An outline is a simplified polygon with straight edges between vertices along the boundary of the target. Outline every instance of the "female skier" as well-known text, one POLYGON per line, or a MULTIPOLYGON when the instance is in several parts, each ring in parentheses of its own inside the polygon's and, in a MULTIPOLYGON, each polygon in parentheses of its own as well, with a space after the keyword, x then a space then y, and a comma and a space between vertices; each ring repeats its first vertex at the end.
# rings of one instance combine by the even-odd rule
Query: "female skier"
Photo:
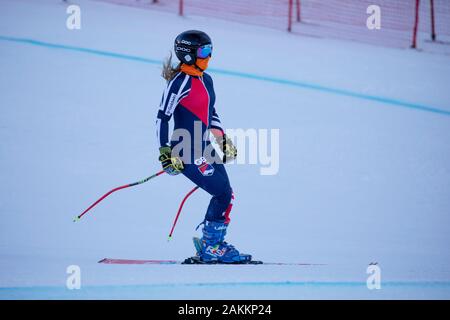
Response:
POLYGON ((180 62, 174 69, 170 55, 164 65, 162 75, 169 82, 163 94, 156 121, 160 155, 159 159, 165 171, 172 176, 181 173, 212 196, 203 222, 202 237, 197 249, 198 256, 203 263, 244 263, 251 260, 251 256, 247 254, 240 254, 238 250, 224 240, 230 219, 229 215, 231 210, 234 197, 226 171, 223 163, 236 157, 237 151, 231 140, 225 135, 215 108, 215 94, 211 76, 204 72, 207 69, 213 46, 210 38, 206 33, 195 30, 189 30, 178 35, 175 40, 174 51, 180 62), (218 159, 209 139, 210 131, 214 136, 224 155, 222 159, 218 159), (169 121, 173 114, 174 120, 174 131, 169 142, 169 121), (180 136, 183 138, 178 140, 174 139, 180 136))

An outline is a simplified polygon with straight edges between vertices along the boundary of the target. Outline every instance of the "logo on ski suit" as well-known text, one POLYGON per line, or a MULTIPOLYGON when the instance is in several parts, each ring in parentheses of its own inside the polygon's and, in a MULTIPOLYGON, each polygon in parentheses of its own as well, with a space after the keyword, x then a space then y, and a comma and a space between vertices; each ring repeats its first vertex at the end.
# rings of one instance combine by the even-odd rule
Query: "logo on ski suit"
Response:
POLYGON ((207 160, 203 157, 200 158, 195 160, 195 164, 197 165, 198 169, 204 177, 205 176, 212 176, 215 170, 213 166, 207 162, 207 160))

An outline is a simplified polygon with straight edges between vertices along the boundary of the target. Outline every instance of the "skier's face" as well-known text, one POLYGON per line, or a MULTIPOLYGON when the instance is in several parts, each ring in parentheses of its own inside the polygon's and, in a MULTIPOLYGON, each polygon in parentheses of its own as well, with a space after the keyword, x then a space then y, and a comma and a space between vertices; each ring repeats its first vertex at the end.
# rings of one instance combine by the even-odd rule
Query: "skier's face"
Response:
POLYGON ((196 65, 202 69, 202 70, 206 70, 207 69, 210 58, 211 57, 208 57, 204 59, 197 58, 196 63, 196 65))

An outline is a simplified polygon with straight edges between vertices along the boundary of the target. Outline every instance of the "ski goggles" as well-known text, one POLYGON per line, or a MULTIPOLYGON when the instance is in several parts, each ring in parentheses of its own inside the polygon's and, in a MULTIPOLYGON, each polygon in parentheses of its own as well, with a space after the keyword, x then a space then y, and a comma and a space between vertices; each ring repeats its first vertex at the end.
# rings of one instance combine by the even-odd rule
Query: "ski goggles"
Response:
POLYGON ((207 44, 202 46, 197 49, 197 58, 199 58, 203 59, 208 57, 211 56, 212 52, 212 44, 207 44))

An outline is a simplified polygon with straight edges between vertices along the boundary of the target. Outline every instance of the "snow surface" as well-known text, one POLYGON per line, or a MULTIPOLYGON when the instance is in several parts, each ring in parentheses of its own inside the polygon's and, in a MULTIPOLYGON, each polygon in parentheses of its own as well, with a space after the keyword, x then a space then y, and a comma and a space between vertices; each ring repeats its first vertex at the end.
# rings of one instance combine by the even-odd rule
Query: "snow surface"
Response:
POLYGON ((299 299, 320 298, 359 299, 450 298, 450 89, 450 56, 378 47, 350 42, 303 37, 275 30, 199 17, 186 17, 89 1, 75 1, 82 9, 82 30, 66 29, 66 4, 56 0, 26 1, 1 0, 0 5, 0 142, 1 185, 0 190, 0 299, 150 298, 155 299, 299 299), (277 175, 261 176, 259 165, 228 165, 228 170, 236 196, 228 239, 240 249, 264 261, 321 263, 325 266, 130 266, 97 264, 101 258, 146 259, 182 259, 193 253, 192 238, 195 226, 202 220, 210 196, 199 190, 187 201, 171 243, 166 240, 180 200, 194 185, 183 177, 162 176, 145 184, 110 196, 76 224, 71 219, 111 188, 145 178, 159 170, 154 122, 164 84, 160 62, 172 48, 172 40, 181 31, 194 28, 207 31, 214 41, 214 55, 210 65, 217 96, 216 106, 226 128, 280 128, 280 169, 277 175), (382 290, 368 290, 366 268, 370 262, 380 263, 382 290), (80 290, 66 289, 67 266, 80 265, 82 286, 80 290))

